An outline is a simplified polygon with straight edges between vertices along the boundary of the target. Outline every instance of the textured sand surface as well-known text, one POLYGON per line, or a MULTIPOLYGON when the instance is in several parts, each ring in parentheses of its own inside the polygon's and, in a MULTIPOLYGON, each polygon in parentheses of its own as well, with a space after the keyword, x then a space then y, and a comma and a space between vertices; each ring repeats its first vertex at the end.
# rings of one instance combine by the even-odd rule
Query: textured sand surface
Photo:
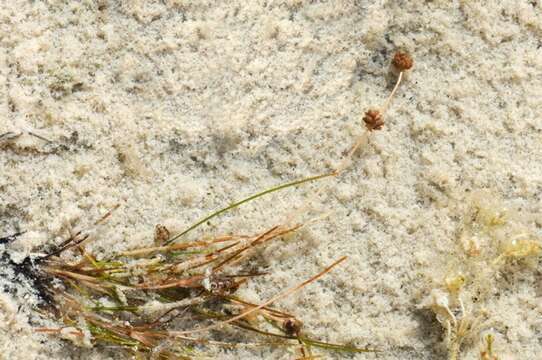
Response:
MULTIPOLYGON (((411 53, 416 61, 387 114, 384 130, 373 133, 367 146, 355 156, 352 166, 341 176, 262 198, 213 221, 197 234, 254 233, 297 216, 306 220, 329 212, 329 216, 305 228, 293 238, 267 247, 259 260, 274 274, 243 289, 245 297, 259 303, 281 290, 311 276, 343 254, 350 257, 344 266, 277 305, 300 314, 307 332, 325 340, 380 348, 383 353, 345 357, 359 359, 446 359, 443 328, 430 309, 421 307, 433 288, 438 288, 462 252, 458 244, 469 194, 483 190, 519 214, 518 220, 534 237, 542 235, 542 8, 539 1, 514 0, 500 1, 181 1, 39 1, 3 0, 0 9, 0 134, 12 132, 0 140, 0 237, 24 229, 27 234, 3 249, 19 260, 44 244, 62 241, 70 231, 88 228, 99 216, 117 204, 121 205, 107 223, 95 230, 91 248, 100 255, 152 242, 153 227, 160 222, 177 232, 213 210, 272 185, 331 170, 362 131, 361 118, 368 108, 381 105, 393 85, 388 63, 399 47, 411 53)), ((537 359, 542 352, 542 276, 539 263, 505 265, 483 304, 467 298, 468 308, 484 308, 501 359, 537 359)), ((54 338, 34 334, 31 326, 42 323, 33 308, 35 298, 21 287, 15 292, 0 294, 0 357, 6 359, 101 359, 115 357, 102 349, 80 349, 54 338)), ((218 356, 233 359, 291 359, 296 354, 280 349, 238 349, 218 356)), ((479 343, 466 346, 461 358, 478 359, 479 343)), ((10 274, 3 274, 0 282, 19 282, 10 274)), ((340 354, 323 353, 330 358, 342 358, 340 354)))

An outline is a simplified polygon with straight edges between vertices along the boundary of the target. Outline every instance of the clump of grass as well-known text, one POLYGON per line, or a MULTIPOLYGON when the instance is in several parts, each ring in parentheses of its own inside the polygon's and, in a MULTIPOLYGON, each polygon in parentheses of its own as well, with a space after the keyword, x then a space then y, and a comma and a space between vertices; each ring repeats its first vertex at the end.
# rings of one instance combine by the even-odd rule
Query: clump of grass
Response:
MULTIPOLYGON (((204 348, 213 346, 228 347, 268 345, 298 347, 303 359, 312 359, 320 357, 311 353, 313 348, 352 353, 373 352, 377 350, 320 341, 305 334, 300 317, 273 308, 273 303, 298 291, 326 274, 347 258, 341 258, 311 278, 278 294, 261 304, 253 304, 236 296, 238 289, 253 278, 268 275, 254 270, 247 265, 254 250, 299 229, 303 224, 277 225, 264 232, 250 235, 227 235, 208 240, 180 241, 184 236, 217 216, 270 193, 309 182, 337 176, 347 168, 353 155, 366 139, 370 132, 381 129, 384 124, 383 117, 403 77, 403 72, 411 68, 414 63, 408 54, 397 52, 392 62, 399 74, 394 88, 380 110, 368 110, 363 119, 367 130, 350 149, 342 163, 333 171, 283 184, 257 193, 210 214, 178 234, 171 236, 168 229, 161 225, 155 227, 154 246, 125 251, 100 260, 84 247, 89 236, 80 231, 31 264, 44 285, 39 292, 43 298, 47 297, 46 310, 64 326, 52 328, 40 328, 40 332, 56 334, 81 345, 106 344, 128 351, 137 359, 151 356, 156 359, 182 359, 191 358, 204 348), (248 334, 261 336, 266 341, 254 343, 244 341, 248 334), (77 254, 76 260, 69 262, 63 254, 69 252, 77 254), (231 341, 231 329, 238 329, 235 337, 231 341)), ((110 212, 97 221, 96 225, 110 217, 110 212)))
MULTIPOLYGON (((157 228, 155 246, 132 249, 99 260, 85 247, 88 236, 80 231, 37 260, 37 271, 49 280, 47 290, 50 298, 44 309, 63 326, 37 329, 40 332, 59 335, 80 345, 106 344, 130 353, 137 358, 187 359, 209 351, 214 347, 267 346, 282 346, 298 348, 303 358, 314 358, 312 348, 353 353, 376 351, 371 349, 324 342, 305 334, 300 317, 274 308, 273 303, 298 291, 326 274, 347 258, 341 258, 311 278, 278 294, 261 304, 254 304, 236 296, 238 289, 252 279, 268 275, 250 267, 249 261, 257 249, 301 228, 303 224, 273 226, 266 231, 250 235, 227 235, 205 240, 177 241, 183 236, 216 216, 269 193, 289 187, 335 175, 330 173, 292 182, 263 191, 215 212, 178 234, 166 240, 167 229, 157 228), (67 260, 66 252, 72 252, 76 260, 67 260), (252 341, 255 335, 260 341, 252 341)), ((105 221, 112 214, 109 212, 95 224, 105 221)))

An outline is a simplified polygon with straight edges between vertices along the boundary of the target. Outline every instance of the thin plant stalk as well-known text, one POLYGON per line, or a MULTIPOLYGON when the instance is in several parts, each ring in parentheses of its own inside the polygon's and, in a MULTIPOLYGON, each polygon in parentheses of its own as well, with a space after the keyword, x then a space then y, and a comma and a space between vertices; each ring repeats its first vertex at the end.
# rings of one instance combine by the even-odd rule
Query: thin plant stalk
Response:
POLYGON ((173 336, 189 334, 208 331, 241 319, 257 311, 262 309, 278 300, 286 297, 296 292, 310 283, 315 281, 329 272, 335 267, 347 259, 347 257, 343 256, 319 273, 305 281, 280 293, 263 303, 227 320, 222 321, 222 322, 205 327, 186 331, 170 331, 169 334, 173 336))
POLYGON ((286 188, 321 179, 337 175, 336 171, 332 172, 318 175, 302 179, 279 185, 263 191, 259 192, 219 210, 212 213, 189 227, 177 235, 169 239, 164 243, 167 245, 182 237, 191 231, 215 217, 216 217, 243 204, 251 201, 263 196, 286 188))

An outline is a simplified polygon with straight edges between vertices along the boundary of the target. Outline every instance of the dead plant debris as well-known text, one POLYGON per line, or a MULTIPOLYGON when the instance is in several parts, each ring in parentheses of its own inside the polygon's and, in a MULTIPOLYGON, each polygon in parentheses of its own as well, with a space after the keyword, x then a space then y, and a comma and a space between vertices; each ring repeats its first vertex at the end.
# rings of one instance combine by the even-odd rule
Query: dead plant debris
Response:
MULTIPOLYGON (((281 292, 259 305, 242 299, 236 294, 241 287, 253 278, 270 275, 255 268, 251 263, 255 250, 299 229, 303 224, 274 226, 265 231, 250 235, 227 235, 204 240, 186 241, 175 241, 211 218, 271 192, 337 174, 329 173, 292 182, 266 190, 213 213, 173 238, 165 227, 158 225, 155 230, 155 246, 129 250, 101 259, 87 249, 88 233, 80 230, 42 256, 34 259, 27 258, 22 264, 10 263, 35 281, 35 287, 41 300, 41 311, 60 325, 38 328, 38 332, 56 335, 82 346, 106 345, 115 347, 138 358, 183 359, 209 355, 217 348, 257 346, 279 346, 296 348, 303 358, 314 358, 313 352, 315 348, 353 353, 372 352, 377 350, 320 341, 307 334, 299 317, 273 307, 275 302, 296 292, 328 273, 347 258, 342 257, 311 278, 281 292)), ((116 207, 97 220, 94 225, 99 225, 109 218, 116 207)), ((19 234, 1 239, 4 242, 13 241, 19 234)))

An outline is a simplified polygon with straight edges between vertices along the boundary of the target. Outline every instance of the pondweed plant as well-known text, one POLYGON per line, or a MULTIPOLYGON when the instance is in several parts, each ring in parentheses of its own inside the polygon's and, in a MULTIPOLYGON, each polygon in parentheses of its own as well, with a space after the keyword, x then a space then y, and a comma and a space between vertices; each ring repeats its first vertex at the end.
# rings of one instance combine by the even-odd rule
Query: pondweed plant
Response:
POLYGON ((480 352, 480 360, 499 360, 499 358, 495 353, 493 349, 494 338, 493 335, 489 334, 485 336, 485 342, 484 346, 480 352))
MULTIPOLYGON (((372 349, 323 342, 306 335, 302 328, 302 321, 296 316, 272 307, 274 302, 291 294, 323 276, 347 258, 342 257, 316 275, 298 285, 288 289, 261 304, 253 304, 236 296, 237 290, 250 279, 267 275, 250 268, 247 264, 256 249, 299 229, 303 224, 273 226, 264 232, 251 235, 227 235, 208 240, 176 241, 210 219, 249 201, 275 191, 333 175, 329 173, 285 184, 262 192, 217 211, 160 245, 128 250, 101 260, 85 249, 87 235, 79 232, 36 261, 41 275, 49 280, 43 297, 48 299, 43 308, 64 324, 60 327, 40 328, 40 332, 56 334, 82 345, 107 344, 121 348, 137 356, 164 359, 190 358, 205 355, 210 347, 269 346, 298 346, 303 357, 312 356, 312 348, 349 352, 370 352, 372 349), (65 260, 65 253, 71 251, 77 254, 74 261, 65 260), (262 342, 249 342, 249 334, 261 336, 262 342), (232 328, 238 330, 232 340, 232 328)), ((109 213, 96 223, 104 221, 109 213)))
MULTIPOLYGON (((475 343, 482 331, 489 326, 491 317, 484 305, 496 291, 497 280, 500 274, 518 271, 521 265, 527 266, 535 264, 542 252, 542 244, 529 230, 522 216, 508 208, 493 195, 486 191, 477 191, 467 198, 463 224, 458 235, 458 249, 452 255, 450 270, 442 281, 438 282, 423 305, 432 309, 438 320, 443 326, 446 332, 445 339, 450 360, 459 360, 466 347, 475 343)), ((493 353, 491 345, 493 340, 486 337, 487 348, 483 359, 498 359, 493 353)))

